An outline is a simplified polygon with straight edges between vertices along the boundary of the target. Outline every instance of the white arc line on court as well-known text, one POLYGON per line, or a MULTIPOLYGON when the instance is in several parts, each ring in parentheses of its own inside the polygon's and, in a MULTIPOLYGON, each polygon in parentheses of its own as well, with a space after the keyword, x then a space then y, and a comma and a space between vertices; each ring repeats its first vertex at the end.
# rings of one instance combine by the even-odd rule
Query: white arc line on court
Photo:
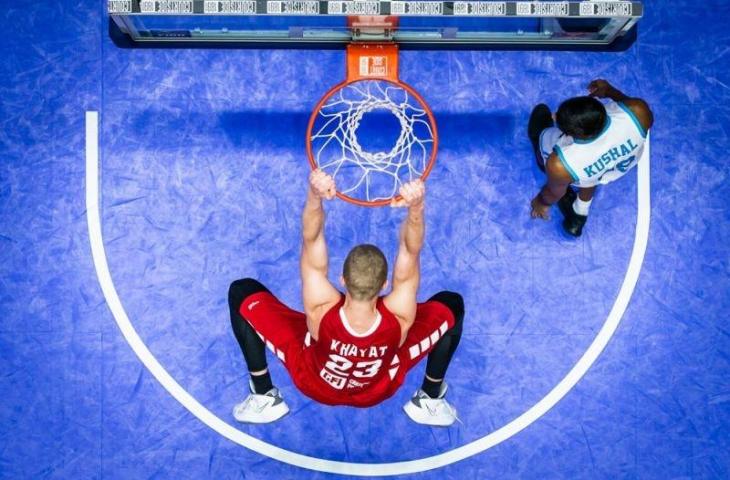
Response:
POLYGON ((616 330, 627 307, 639 277, 648 241, 650 217, 650 148, 648 136, 642 159, 637 164, 637 220, 634 243, 628 268, 615 302, 604 324, 589 347, 569 372, 547 395, 525 412, 502 427, 475 441, 440 454, 415 460, 387 463, 355 463, 334 461, 307 456, 274 446, 242 432, 215 415, 187 392, 164 368, 146 346, 135 330, 124 309, 112 281, 103 244, 100 215, 99 176, 98 112, 86 112, 86 204, 89 235, 94 265, 105 298, 117 324, 129 344, 142 363, 171 395, 201 421, 226 438, 262 455, 296 466, 323 472, 367 476, 383 476, 421 472, 451 464, 487 450, 513 436, 534 422, 556 405, 580 380, 597 359, 616 330))

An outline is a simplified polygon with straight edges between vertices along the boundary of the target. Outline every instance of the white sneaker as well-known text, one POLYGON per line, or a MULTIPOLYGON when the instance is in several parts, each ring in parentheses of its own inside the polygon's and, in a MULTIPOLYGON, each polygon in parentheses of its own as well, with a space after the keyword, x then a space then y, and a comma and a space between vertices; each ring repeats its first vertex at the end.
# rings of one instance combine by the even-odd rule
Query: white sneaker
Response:
POLYGON ((242 402, 234 406, 233 411, 234 418, 239 422, 261 424, 274 422, 284 416, 289 412, 289 408, 277 388, 273 388, 265 394, 259 394, 253 393, 253 387, 251 386, 252 393, 242 402))
POLYGON ((414 422, 425 425, 436 426, 449 426, 458 420, 455 408, 448 403, 444 397, 448 387, 444 381, 441 387, 439 397, 434 399, 428 396, 423 390, 419 389, 412 398, 403 408, 405 412, 414 422))

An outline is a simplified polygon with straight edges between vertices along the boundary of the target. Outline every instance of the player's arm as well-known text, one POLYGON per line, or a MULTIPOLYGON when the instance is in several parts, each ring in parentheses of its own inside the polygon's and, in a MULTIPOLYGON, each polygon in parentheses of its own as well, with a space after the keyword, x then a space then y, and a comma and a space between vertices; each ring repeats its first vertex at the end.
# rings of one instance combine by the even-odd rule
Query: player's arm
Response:
POLYGON ((648 132, 653 125, 654 120, 652 111, 647 103, 643 99, 631 97, 625 94, 612 85, 607 81, 603 79, 597 79, 590 82, 588 89, 591 96, 602 98, 609 98, 617 102, 624 103, 634 114, 644 130, 644 132, 648 132))
POLYGON ((531 213, 532 218, 537 218, 548 219, 550 207, 562 198, 573 179, 560 160, 554 151, 548 158, 546 162, 546 168, 547 182, 533 199, 531 203, 532 208, 531 213))
POLYGON ((393 207, 408 207, 407 217, 401 226, 398 251, 393 270, 392 283, 392 290, 384 299, 385 306, 399 319, 402 329, 402 341, 415 318, 417 303, 416 297, 420 280, 420 253, 424 243, 425 227, 425 220, 424 216, 425 208, 424 200, 425 196, 425 185, 420 179, 401 186, 400 192, 401 199, 392 203, 393 207))
POLYGON ((325 214, 322 200, 335 198, 335 187, 333 178, 320 170, 314 170, 310 176, 307 197, 302 216, 302 249, 300 262, 303 302, 309 332, 315 340, 318 339, 318 331, 322 316, 333 305, 339 301, 341 295, 328 280, 328 256, 324 233, 325 214))

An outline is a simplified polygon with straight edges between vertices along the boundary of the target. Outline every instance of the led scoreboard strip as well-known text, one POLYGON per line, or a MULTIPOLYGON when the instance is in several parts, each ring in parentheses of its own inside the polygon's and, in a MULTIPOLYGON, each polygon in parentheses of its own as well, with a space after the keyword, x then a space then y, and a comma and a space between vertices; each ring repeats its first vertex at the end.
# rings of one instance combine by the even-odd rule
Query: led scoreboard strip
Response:
POLYGON ((366 0, 327 1, 313 0, 107 0, 108 13, 112 15, 314 15, 334 16, 345 15, 449 16, 468 17, 589 17, 604 18, 608 17, 629 18, 641 17, 643 13, 642 2, 620 1, 471 1, 388 1, 366 0))

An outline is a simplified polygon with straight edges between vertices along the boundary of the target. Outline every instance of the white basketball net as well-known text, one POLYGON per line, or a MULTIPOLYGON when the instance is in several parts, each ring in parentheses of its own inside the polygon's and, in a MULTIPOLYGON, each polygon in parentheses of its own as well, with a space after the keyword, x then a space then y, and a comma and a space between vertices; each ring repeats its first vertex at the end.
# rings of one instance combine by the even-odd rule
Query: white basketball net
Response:
POLYGON ((358 199, 370 202, 392 198, 397 194, 401 184, 421 177, 428 165, 433 147, 433 131, 425 109, 408 91, 393 83, 377 80, 365 80, 349 84, 332 95, 322 107, 314 124, 310 138, 314 160, 320 168, 334 177, 339 192, 358 199), (376 111, 392 113, 400 126, 400 132, 390 151, 368 151, 362 147, 357 133, 363 119, 368 114, 376 111))

